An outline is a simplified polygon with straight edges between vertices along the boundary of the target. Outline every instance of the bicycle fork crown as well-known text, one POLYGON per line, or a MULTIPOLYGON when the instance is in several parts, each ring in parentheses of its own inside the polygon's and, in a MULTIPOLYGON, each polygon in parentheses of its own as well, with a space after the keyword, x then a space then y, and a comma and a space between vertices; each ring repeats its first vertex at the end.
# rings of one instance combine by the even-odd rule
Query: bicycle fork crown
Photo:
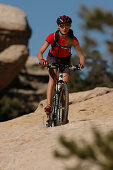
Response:
POLYGON ((63 78, 63 74, 61 73, 59 73, 59 80, 62 80, 63 78))

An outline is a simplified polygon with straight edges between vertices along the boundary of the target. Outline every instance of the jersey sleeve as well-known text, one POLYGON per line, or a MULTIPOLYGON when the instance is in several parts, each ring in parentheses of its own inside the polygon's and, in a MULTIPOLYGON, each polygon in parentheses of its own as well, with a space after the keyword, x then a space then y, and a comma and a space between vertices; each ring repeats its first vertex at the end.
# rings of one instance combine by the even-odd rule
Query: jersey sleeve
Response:
POLYGON ((54 41, 54 33, 52 33, 48 35, 46 39, 47 42, 52 45, 54 41))
POLYGON ((74 36, 73 45, 76 46, 74 45, 79 45, 79 43, 78 39, 74 36))

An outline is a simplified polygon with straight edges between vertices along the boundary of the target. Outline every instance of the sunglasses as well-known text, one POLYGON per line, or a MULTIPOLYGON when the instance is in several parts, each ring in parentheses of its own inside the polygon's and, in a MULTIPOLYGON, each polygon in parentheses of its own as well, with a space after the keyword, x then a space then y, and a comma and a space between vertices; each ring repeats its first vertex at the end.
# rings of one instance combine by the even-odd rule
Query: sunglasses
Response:
POLYGON ((70 25, 60 25, 61 28, 70 28, 70 25))

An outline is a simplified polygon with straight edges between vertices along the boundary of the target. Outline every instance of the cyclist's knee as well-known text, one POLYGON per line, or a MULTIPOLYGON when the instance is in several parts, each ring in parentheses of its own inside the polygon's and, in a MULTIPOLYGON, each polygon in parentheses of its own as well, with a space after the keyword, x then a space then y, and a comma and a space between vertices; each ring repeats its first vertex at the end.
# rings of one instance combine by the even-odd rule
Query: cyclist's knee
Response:
POLYGON ((63 73, 63 80, 65 83, 66 81, 68 85, 68 83, 70 78, 70 75, 66 73, 63 73))

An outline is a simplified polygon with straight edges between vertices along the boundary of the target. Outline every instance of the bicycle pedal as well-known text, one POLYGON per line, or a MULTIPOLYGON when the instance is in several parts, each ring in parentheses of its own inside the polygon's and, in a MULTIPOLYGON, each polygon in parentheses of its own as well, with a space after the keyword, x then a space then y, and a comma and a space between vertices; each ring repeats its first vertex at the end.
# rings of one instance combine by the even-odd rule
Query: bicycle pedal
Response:
POLYGON ((52 124, 51 124, 47 122, 46 122, 45 126, 48 127, 52 127, 52 124))

